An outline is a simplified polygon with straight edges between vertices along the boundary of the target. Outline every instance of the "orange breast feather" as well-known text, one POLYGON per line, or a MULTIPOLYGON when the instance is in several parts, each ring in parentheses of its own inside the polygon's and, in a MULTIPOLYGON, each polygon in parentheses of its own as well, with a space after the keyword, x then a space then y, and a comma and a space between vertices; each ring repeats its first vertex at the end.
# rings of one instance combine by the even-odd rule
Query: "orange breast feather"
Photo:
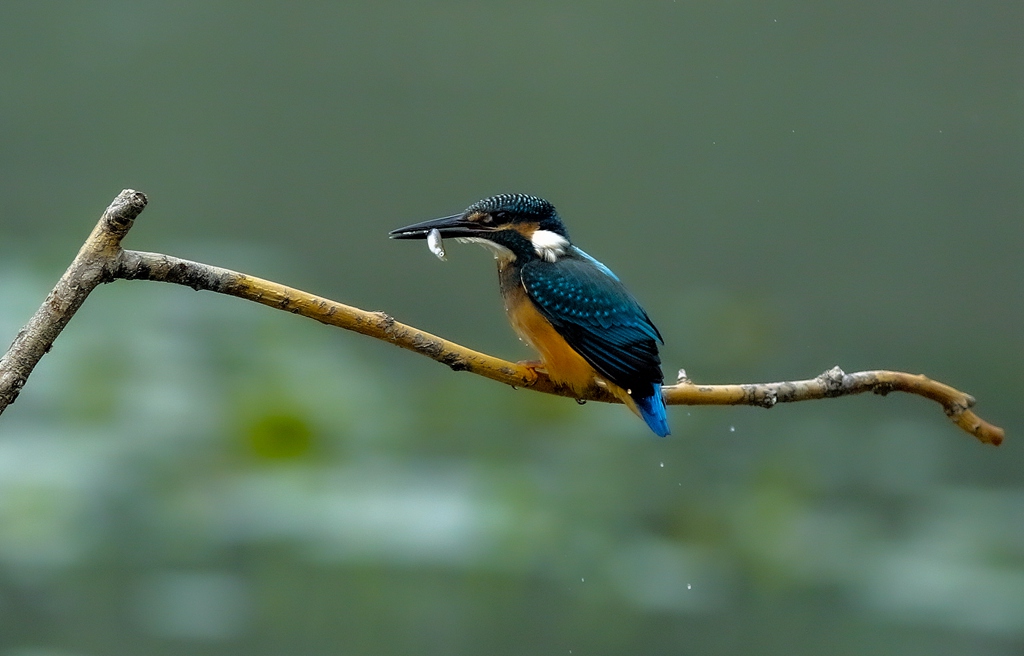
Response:
POLYGON ((557 332, 548 320, 543 317, 533 305, 520 285, 518 289, 511 290, 505 299, 506 311, 511 324, 518 335, 539 353, 545 369, 552 380, 566 386, 579 393, 593 385, 597 373, 557 332))
POLYGON ((639 417, 639 412, 633 400, 627 391, 598 374, 585 359, 572 349, 546 318, 542 316, 529 299, 521 284, 506 284, 503 288, 506 311, 512 327, 520 337, 539 353, 545 370, 553 381, 568 387, 577 393, 581 393, 597 381, 617 397, 639 417))

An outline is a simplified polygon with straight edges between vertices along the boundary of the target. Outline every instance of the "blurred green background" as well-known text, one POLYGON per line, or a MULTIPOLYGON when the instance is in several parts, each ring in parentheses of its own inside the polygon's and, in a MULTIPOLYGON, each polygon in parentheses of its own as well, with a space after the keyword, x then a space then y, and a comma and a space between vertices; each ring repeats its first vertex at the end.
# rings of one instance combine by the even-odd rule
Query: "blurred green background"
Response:
POLYGON ((125 244, 237 269, 370 309, 510 360, 530 357, 505 323, 491 258, 479 248, 451 245, 444 265, 421 244, 390 242, 388 229, 460 210, 481 197, 512 190, 545 196, 558 206, 575 240, 625 279, 665 335, 664 363, 670 381, 681 366, 699 383, 808 378, 832 366, 920 371, 976 395, 981 415, 1009 430, 1003 448, 984 447, 956 429, 933 403, 903 395, 839 399, 773 409, 672 408, 673 436, 659 441, 624 409, 512 390, 373 341, 238 300, 166 285, 120 282, 96 290, 0 422, 0 655, 9 656, 168 654, 896 654, 996 656, 1024 653, 1024 410, 1020 400, 1024 346, 1024 4, 957 0, 949 2, 817 2, 483 3, 3 2, 0 13, 0 339, 10 340, 45 296, 112 197, 128 186, 151 198, 125 244))

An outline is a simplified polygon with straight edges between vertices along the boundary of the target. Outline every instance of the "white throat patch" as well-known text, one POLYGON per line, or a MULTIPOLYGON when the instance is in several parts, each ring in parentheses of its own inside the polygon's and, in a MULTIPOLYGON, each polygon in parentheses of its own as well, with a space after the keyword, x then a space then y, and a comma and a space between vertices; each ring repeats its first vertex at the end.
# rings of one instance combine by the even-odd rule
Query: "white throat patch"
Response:
POLYGON ((565 254, 570 242, 560 235, 554 232, 546 230, 537 230, 532 233, 531 240, 532 244, 538 256, 544 260, 552 263, 565 254))

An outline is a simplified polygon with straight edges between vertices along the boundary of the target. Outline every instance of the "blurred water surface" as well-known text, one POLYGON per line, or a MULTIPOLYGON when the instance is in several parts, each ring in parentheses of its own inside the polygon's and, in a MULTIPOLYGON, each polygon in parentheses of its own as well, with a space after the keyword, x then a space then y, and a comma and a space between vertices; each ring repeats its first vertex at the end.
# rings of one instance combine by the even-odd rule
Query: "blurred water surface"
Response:
POLYGON ((658 441, 625 410, 507 389, 378 343, 241 301, 164 285, 120 282, 96 290, 0 421, 0 655, 115 654, 1017 654, 1024 650, 1024 496, 1019 364, 1023 356, 1024 50, 1024 7, 1005 3, 835 3, 467 4, 9 3, 0 6, 0 338, 11 339, 59 276, 107 203, 124 186, 143 190, 152 200, 125 243, 242 270, 371 309, 511 360, 530 357, 505 324, 489 255, 453 245, 443 266, 418 244, 388 242, 389 228, 459 210, 480 197, 510 190, 544 195, 558 206, 575 240, 621 274, 662 330, 667 378, 683 366, 695 381, 728 382, 808 377, 833 366, 921 371, 975 394, 981 415, 1009 429, 1007 445, 988 449, 959 433, 932 403, 898 396, 833 400, 773 409, 672 408, 672 437, 658 441))

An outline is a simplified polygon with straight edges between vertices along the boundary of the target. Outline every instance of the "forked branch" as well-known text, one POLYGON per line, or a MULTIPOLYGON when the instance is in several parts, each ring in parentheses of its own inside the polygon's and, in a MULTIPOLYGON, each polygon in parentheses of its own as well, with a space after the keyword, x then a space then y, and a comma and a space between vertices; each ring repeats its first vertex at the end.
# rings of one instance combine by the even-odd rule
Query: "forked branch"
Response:
MULTIPOLYGON (((266 280, 221 268, 164 255, 121 249, 120 242, 148 201, 142 193, 127 189, 115 198, 60 281, 0 360, 0 413, 15 400, 32 370, 91 291, 100 284, 118 279, 168 282, 239 297, 379 339, 426 356, 459 371, 468 371, 509 385, 562 396, 578 396, 551 382, 543 372, 472 350, 397 321, 385 313, 365 311, 266 280)), ((974 397, 920 375, 889 371, 870 371, 846 374, 836 366, 811 380, 737 385, 699 385, 692 383, 681 369, 678 383, 662 388, 668 405, 751 405, 769 408, 775 404, 872 392, 882 395, 895 390, 920 395, 940 403, 952 421, 984 443, 998 445, 1003 441, 1004 430, 982 420, 971 409, 974 397)), ((603 402, 619 401, 596 384, 581 398, 603 402)))

